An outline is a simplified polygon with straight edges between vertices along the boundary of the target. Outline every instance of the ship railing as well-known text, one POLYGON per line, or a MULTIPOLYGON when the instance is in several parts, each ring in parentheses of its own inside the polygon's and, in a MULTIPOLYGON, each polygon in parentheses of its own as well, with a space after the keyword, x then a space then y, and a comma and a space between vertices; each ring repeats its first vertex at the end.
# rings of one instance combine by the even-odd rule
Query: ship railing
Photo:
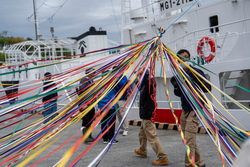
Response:
MULTIPOLYGON (((65 52, 70 52, 69 55, 74 55, 74 50, 73 46, 74 44, 74 40, 41 40, 39 41, 27 41, 23 42, 13 45, 7 50, 4 52, 7 54, 15 54, 15 52, 22 52, 26 55, 27 61, 34 60, 50 59, 54 59, 58 56, 63 56, 65 52)), ((9 58, 6 58, 7 61, 9 61, 9 58)))
MULTIPOLYGON (((170 108, 169 103, 168 101, 157 101, 158 108, 170 108)), ((172 105, 174 109, 181 109, 182 108, 181 105, 181 101, 171 101, 172 105)))
MULTIPOLYGON (((250 100, 237 100, 238 102, 243 103, 250 103, 250 100)), ((223 102, 227 103, 231 103, 233 102, 229 100, 225 100, 223 102)))
POLYGON ((26 62, 32 60, 34 60, 34 57, 37 56, 33 53, 36 53, 39 49, 33 42, 29 41, 25 41, 25 42, 18 43, 13 45, 7 50, 5 52, 9 57, 8 59, 6 56, 6 60, 9 64, 13 64, 19 62, 26 62), (22 53, 22 56, 19 56, 18 53, 22 53))
MULTIPOLYGON (((74 43, 74 40, 41 40, 39 41, 27 41, 15 44, 11 46, 6 50, 5 49, 6 63, 8 65, 13 65, 26 63, 30 61, 34 61, 34 62, 28 65, 18 66, 0 70, 1 74, 3 72, 16 71, 21 70, 32 67, 46 64, 61 61, 59 60, 54 60, 52 59, 54 59, 59 56, 64 56, 67 52, 69 56, 70 55, 74 55, 75 52, 73 47, 74 43), (36 62, 36 60, 51 60, 54 61, 44 62, 36 62)), ((43 74, 48 70, 43 68, 42 70, 38 70, 34 69, 29 71, 23 71, 19 73, 10 74, 8 75, 2 76, 2 80, 36 80, 41 78, 39 77, 44 75, 43 74)), ((56 72, 56 69, 53 68, 51 72, 56 72)))
MULTIPOLYGON (((156 108, 163 109, 170 108, 168 104, 168 101, 157 101, 158 107, 156 108)), ((181 101, 171 101, 173 104, 173 108, 176 109, 181 109, 181 101)), ((131 108, 134 109, 138 109, 139 107, 139 102, 137 99, 132 106, 131 108)), ((57 106, 60 108, 65 106, 69 104, 67 103, 65 103, 57 102, 57 106)), ((38 102, 34 102, 34 104, 39 104, 43 103, 40 101, 36 101, 38 102)), ((100 110, 99 109, 97 104, 95 107, 96 111, 100 110)), ((127 107, 130 105, 128 104, 126 107, 127 107)))
MULTIPOLYGON (((157 101, 158 108, 170 108, 169 103, 168 101, 157 101)), ((171 101, 172 103, 173 108, 177 109, 181 109, 181 101, 171 101)), ((139 108, 139 100, 135 100, 134 105, 133 103, 132 108, 139 108)), ((69 103, 58 103, 57 105, 61 106, 65 106, 69 103)), ((36 104, 40 104, 40 102, 35 102, 36 104)), ((126 107, 128 107, 130 103, 131 102, 129 102, 126 107)))
MULTIPOLYGON (((232 106, 231 105, 235 103, 229 100, 223 100, 223 105, 228 109, 234 109, 230 107, 232 106)), ((249 108, 250 106, 250 100, 236 100, 236 101, 249 108)))
MULTIPOLYGON (((158 107, 159 108, 170 108, 168 101, 157 101, 158 107)), ((172 103, 173 108, 176 109, 182 109, 181 102, 182 101, 171 101, 172 103)), ((241 103, 247 107, 249 107, 250 105, 250 100, 236 100, 241 103)), ((139 102, 138 100, 133 104, 132 108, 136 109, 139 108, 139 102)), ((228 100, 224 100, 223 103, 224 106, 228 104, 233 103, 233 102, 228 100)))
MULTIPOLYGON (((158 108, 170 108, 168 101, 157 101, 158 108)), ((176 109, 181 109, 181 101, 171 101, 172 103, 173 108, 176 109)), ((136 100, 133 105, 132 108, 139 108, 139 100, 136 100)))

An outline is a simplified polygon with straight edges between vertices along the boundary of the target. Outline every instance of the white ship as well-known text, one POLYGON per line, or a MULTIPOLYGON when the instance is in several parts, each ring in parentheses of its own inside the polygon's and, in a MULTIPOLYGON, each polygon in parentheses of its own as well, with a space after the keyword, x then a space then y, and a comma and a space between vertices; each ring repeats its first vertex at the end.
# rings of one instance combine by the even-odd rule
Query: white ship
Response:
MULTIPOLYGON (((162 35, 161 40, 164 43, 175 53, 184 48, 190 51, 192 60, 201 66, 213 72, 213 73, 203 70, 210 81, 217 87, 241 103, 249 108, 250 102, 250 93, 230 83, 230 81, 235 83, 249 90, 250 88, 250 54, 248 50, 250 47, 250 0, 202 0, 198 1, 192 0, 141 0, 141 4, 133 3, 133 0, 123 0, 122 9, 122 44, 128 44, 146 40, 158 35, 157 28, 162 27, 166 32, 162 35)), ((216 90, 212 89, 213 94, 230 112, 234 117, 250 130, 250 125, 248 122, 248 114, 241 110, 216 90)), ((160 76, 160 61, 156 66, 157 96, 158 108, 164 109, 169 108, 166 97, 162 83, 162 79, 160 76)), ((181 109, 179 97, 177 97, 170 91, 172 100, 175 109, 181 109)), ((172 72, 168 68, 167 75, 168 79, 172 77, 172 72)), ((217 107, 221 108, 215 100, 210 98, 217 107)), ((237 126, 240 124, 234 122, 237 126)), ((169 81, 168 85, 172 86, 169 81)))

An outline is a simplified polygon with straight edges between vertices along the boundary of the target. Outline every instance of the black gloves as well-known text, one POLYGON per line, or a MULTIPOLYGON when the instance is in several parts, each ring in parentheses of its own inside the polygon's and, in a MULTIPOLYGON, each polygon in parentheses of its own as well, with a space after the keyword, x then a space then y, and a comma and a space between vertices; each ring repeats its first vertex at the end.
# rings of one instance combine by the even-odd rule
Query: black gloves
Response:
POLYGON ((174 87, 174 88, 178 88, 179 87, 177 82, 175 78, 176 77, 172 77, 170 81, 171 81, 171 82, 174 87))

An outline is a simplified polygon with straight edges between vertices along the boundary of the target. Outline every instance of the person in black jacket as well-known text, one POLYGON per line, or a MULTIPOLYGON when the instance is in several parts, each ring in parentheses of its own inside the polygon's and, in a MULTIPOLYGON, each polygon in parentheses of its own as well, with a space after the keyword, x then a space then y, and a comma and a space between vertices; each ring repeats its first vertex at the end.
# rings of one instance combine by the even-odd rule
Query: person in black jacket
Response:
MULTIPOLYGON (((79 97, 83 92, 86 92, 88 88, 87 87, 91 85, 93 83, 93 79, 88 79, 93 77, 95 73, 93 73, 95 72, 89 73, 95 69, 89 68, 91 69, 87 69, 85 73, 86 73, 87 76, 80 80, 79 90, 78 88, 77 92, 79 97)), ((94 120, 95 112, 95 108, 93 107, 82 119, 82 131, 83 135, 85 134, 87 130, 91 125, 94 120)), ((85 141, 84 143, 86 143, 93 142, 95 138, 93 137, 92 136, 92 132, 85 141)), ((82 112, 85 108, 82 108, 81 111, 82 112)), ((81 106, 83 102, 82 103, 78 105, 81 106)))
POLYGON ((148 70, 147 70, 144 76, 140 89, 139 111, 140 118, 142 119, 141 127, 139 133, 139 137, 140 147, 139 149, 135 149, 135 153, 139 155, 144 158, 148 157, 147 156, 147 141, 148 141, 155 152, 157 157, 158 157, 158 160, 152 162, 153 165, 167 165, 169 162, 167 156, 164 151, 161 144, 156 132, 156 128, 154 123, 151 122, 151 118, 156 106, 154 101, 151 96, 156 96, 156 95, 153 90, 153 83, 151 79, 150 81, 149 78, 149 74, 148 70), (150 85, 150 89, 149 86, 149 82, 151 81, 150 85))
MULTIPOLYGON (((46 95, 42 100, 44 104, 44 109, 43 113, 42 113, 44 117, 45 117, 57 111, 57 106, 56 101, 57 103, 57 98, 58 94, 56 93, 51 93, 53 94, 46 95)), ((51 83, 54 81, 50 81, 52 74, 49 72, 47 72, 43 75, 46 77, 48 77, 44 83, 43 91, 44 91, 53 87, 55 87, 55 83, 51 83)), ((50 120, 54 118, 56 115, 54 114, 50 116, 43 122, 46 123, 50 120)), ((55 88, 50 91, 52 91, 56 90, 56 88, 55 88)))
MULTIPOLYGON (((187 99, 181 90, 179 86, 174 77, 171 78, 171 83, 173 84, 174 88, 174 93, 175 95, 181 97, 182 113, 180 119, 180 124, 186 140, 186 144, 188 145, 190 149, 190 153, 194 156, 195 160, 195 164, 199 167, 205 167, 205 164, 202 157, 200 152, 196 143, 196 133, 197 133, 200 122, 196 115, 194 111, 192 111, 196 108, 191 104, 190 100, 187 99)), ((199 80, 205 85, 205 87, 201 84, 191 71, 185 66, 182 64, 180 64, 183 69, 189 76, 195 84, 196 84, 201 88, 203 92, 207 92, 207 89, 211 91, 211 86, 204 80, 200 77, 199 76, 199 80)), ((179 55, 181 55, 180 59, 184 62, 188 60, 181 58, 184 57, 188 59, 190 59, 190 54, 188 50, 182 49, 176 53, 179 55)), ((191 66, 192 70, 193 69, 206 79, 204 72, 199 69, 191 66)), ((189 161, 186 153, 185 156, 185 167, 192 167, 192 165, 189 161)), ((203 106, 205 104, 200 100, 203 106)))

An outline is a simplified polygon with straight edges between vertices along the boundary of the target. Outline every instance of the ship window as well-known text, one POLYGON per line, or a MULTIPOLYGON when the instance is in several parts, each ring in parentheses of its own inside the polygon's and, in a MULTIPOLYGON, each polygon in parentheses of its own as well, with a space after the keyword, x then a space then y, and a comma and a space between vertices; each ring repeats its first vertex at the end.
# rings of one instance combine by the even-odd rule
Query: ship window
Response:
POLYGON ((216 15, 214 16, 212 16, 209 18, 210 22, 210 27, 214 27, 209 30, 211 31, 209 32, 214 33, 214 28, 215 30, 215 32, 219 32, 219 27, 215 27, 218 26, 218 16, 216 15))

